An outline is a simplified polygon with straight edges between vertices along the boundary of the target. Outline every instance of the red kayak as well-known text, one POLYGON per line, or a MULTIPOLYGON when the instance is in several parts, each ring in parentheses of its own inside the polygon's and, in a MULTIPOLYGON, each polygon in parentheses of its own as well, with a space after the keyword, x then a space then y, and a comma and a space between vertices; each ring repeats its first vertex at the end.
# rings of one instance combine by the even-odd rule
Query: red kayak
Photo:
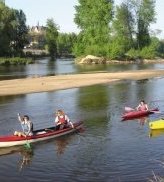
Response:
POLYGON ((68 134, 72 133, 82 128, 83 123, 81 121, 73 124, 74 126, 74 128, 69 127, 61 130, 56 130, 56 128, 54 127, 47 128, 34 131, 34 134, 32 136, 22 137, 12 135, 4 136, 0 136, 0 148, 3 147, 8 147, 20 145, 23 145, 27 143, 32 143, 46 140, 62 136, 68 134))
POLYGON ((157 112, 158 111, 160 110, 158 108, 154 108, 156 109, 152 109, 147 111, 136 111, 136 110, 124 113, 122 116, 122 120, 126 120, 138 118, 150 115, 151 114, 153 114, 157 112))

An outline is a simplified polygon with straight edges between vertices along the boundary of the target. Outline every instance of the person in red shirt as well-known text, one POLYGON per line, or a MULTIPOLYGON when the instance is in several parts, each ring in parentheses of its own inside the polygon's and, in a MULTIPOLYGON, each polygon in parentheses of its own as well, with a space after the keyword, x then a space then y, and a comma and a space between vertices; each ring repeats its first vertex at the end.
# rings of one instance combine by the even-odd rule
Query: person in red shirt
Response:
POLYGON ((64 112, 65 111, 59 110, 57 110, 56 115, 55 121, 56 129, 56 130, 61 129, 68 128, 66 127, 72 126, 70 127, 74 128, 74 125, 73 124, 68 117, 64 112))
POLYGON ((144 100, 141 100, 140 104, 138 105, 136 109, 140 111, 148 111, 149 109, 148 110, 148 105, 146 104, 144 100))

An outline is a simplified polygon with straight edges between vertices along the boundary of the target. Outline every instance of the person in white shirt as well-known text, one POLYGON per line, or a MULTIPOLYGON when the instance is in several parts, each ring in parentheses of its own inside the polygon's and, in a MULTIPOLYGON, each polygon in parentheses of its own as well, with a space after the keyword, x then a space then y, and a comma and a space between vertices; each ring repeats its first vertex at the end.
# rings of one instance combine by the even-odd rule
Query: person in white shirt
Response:
POLYGON ((22 128, 23 132, 17 131, 14 132, 14 135, 21 136, 19 137, 23 136, 24 136, 24 137, 33 135, 33 124, 30 120, 28 115, 24 115, 22 118, 18 112, 18 120, 20 121, 22 128))

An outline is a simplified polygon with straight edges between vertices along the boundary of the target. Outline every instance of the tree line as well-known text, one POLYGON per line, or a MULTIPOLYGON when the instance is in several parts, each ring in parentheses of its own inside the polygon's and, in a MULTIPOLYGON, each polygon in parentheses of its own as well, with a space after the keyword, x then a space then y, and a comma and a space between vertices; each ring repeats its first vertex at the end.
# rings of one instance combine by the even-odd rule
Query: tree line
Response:
POLYGON ((0 56, 2 57, 21 56, 24 45, 25 43, 26 45, 27 38, 26 40, 28 30, 27 29, 25 22, 26 21, 26 17, 22 10, 19 10, 11 9, 4 4, 6 3, 0 2, 0 56))
MULTIPOLYGON (((59 30, 59 26, 55 23, 53 19, 47 19, 45 37, 45 42, 44 49, 48 50, 51 57, 56 57, 72 55, 77 56, 84 56, 90 54, 105 57, 109 59, 125 59, 148 58, 152 59, 158 56, 163 57, 164 42, 151 33, 150 25, 156 22, 155 0, 125 0, 119 5, 115 6, 114 0, 78 0, 78 5, 75 6, 75 15, 74 20, 80 31, 78 34, 72 33, 61 33, 59 30)), ((0 57, 8 57, 23 56, 23 47, 29 43, 28 34, 28 28, 26 24, 26 16, 22 10, 17 10, 7 7, 4 2, 0 2, 0 57)))
POLYGON ((163 56, 163 41, 160 41, 155 35, 151 34, 150 25, 156 22, 155 0, 124 0, 120 5, 115 7, 113 0, 78 0, 79 4, 75 7, 76 11, 75 18, 75 22, 81 30, 78 36, 78 40, 74 47, 74 51, 77 56, 91 54, 99 56, 104 56, 111 59, 124 59, 147 58, 151 59, 159 56, 163 56))
MULTIPOLYGON (((29 41, 30 39, 29 28, 26 24, 26 16, 22 10, 17 10, 6 6, 4 2, 0 1, 0 57, 24 57, 25 55, 23 51, 24 47, 30 43, 29 41)), ((46 32, 41 36, 44 36, 45 42, 42 48, 48 50, 51 57, 56 57, 72 55, 72 48, 77 36, 75 33, 60 33, 59 30, 59 26, 55 23, 53 19, 47 19, 46 28, 46 32)))

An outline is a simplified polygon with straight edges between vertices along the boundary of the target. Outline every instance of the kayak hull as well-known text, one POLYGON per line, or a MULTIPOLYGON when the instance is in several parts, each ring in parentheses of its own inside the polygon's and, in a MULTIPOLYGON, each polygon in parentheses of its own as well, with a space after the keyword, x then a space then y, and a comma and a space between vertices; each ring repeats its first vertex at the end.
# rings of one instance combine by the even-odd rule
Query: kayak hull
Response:
POLYGON ((131 111, 123 114, 122 119, 123 120, 128 120, 142 117, 147 116, 156 112, 157 111, 159 110, 156 108, 151 110, 145 111, 131 111))
POLYGON ((149 122, 149 128, 153 130, 164 129, 164 119, 160 119, 155 121, 149 122))
POLYGON ((74 128, 67 128, 60 130, 55 130, 55 127, 48 128, 35 131, 34 130, 34 135, 25 137, 22 136, 22 137, 12 135, 4 136, 0 136, 0 147, 8 147, 15 146, 24 145, 28 143, 33 143, 41 141, 48 140, 54 138, 55 138, 72 133, 78 130, 82 127, 83 123, 81 121, 79 122, 74 123, 74 128))

